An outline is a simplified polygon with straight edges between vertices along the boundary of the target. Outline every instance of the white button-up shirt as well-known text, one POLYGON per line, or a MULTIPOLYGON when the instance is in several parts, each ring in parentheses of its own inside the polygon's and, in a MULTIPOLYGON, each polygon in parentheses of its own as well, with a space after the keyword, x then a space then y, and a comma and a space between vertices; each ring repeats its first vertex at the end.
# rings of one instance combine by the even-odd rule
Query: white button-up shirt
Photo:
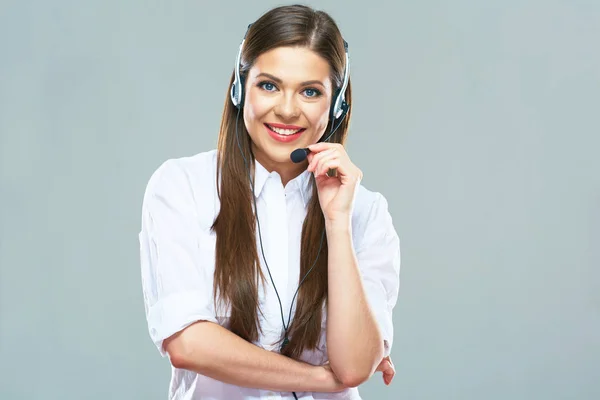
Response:
MULTIPOLYGON (((147 185, 143 201, 141 230, 139 234, 143 293, 149 334, 161 355, 168 356, 163 348, 163 340, 199 320, 207 320, 225 326, 228 318, 227 310, 216 310, 213 304, 213 282, 216 236, 210 228, 220 208, 216 187, 216 149, 191 156, 167 160, 152 175, 147 185)), ((292 300, 299 283, 301 238, 302 226, 312 191, 310 185, 310 172, 305 171, 284 187, 278 172, 268 172, 260 163, 255 162, 255 191, 264 252, 274 282, 282 302, 286 324, 292 300)), ((393 226, 386 199, 379 193, 369 191, 361 185, 356 196, 352 220, 352 238, 367 297, 384 338, 385 355, 389 355, 393 340, 392 310, 397 300, 399 284, 400 254, 399 238, 393 226)), ((172 367, 169 395, 170 400, 216 400, 293 399, 292 394, 234 386, 191 371, 172 367)), ((258 314, 263 333, 255 345, 271 351, 279 351, 275 344, 282 336, 281 312, 274 289, 267 278, 268 285, 259 285, 259 303, 264 315, 258 314)), ((304 352, 300 359, 314 365, 322 365, 328 361, 325 335, 327 314, 324 306, 321 338, 317 349, 304 352)), ((350 388, 342 392, 334 393, 295 392, 299 399, 361 399, 357 388, 350 388)), ((256 236, 263 274, 268 275, 256 236)))

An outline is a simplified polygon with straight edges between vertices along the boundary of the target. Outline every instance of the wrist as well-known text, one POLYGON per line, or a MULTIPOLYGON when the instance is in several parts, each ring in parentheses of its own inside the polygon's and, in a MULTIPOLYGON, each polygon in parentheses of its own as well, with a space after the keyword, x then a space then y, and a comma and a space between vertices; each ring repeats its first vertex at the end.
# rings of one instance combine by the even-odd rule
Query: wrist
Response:
POLYGON ((338 232, 343 233, 351 231, 351 215, 344 216, 338 216, 334 218, 325 218, 325 227, 328 232, 338 232))
POLYGON ((321 366, 314 366, 312 369, 311 381, 315 383, 315 392, 327 392, 328 382, 328 378, 326 370, 321 366))
POLYGON ((312 371, 312 381, 315 385, 315 392, 329 393, 338 392, 344 390, 345 388, 332 372, 331 368, 327 364, 322 366, 315 366, 312 371))

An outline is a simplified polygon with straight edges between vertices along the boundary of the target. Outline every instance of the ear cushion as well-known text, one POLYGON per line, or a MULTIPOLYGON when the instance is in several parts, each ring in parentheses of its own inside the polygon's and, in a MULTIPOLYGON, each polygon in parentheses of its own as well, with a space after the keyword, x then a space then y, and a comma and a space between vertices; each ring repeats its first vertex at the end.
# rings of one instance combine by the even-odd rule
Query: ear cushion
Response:
POLYGON ((332 97, 332 102, 330 108, 330 113, 329 117, 332 122, 335 121, 335 104, 340 94, 340 88, 336 89, 332 97))
POLYGON ((231 86, 230 93, 230 99, 233 105, 237 107, 236 100, 236 84, 235 79, 231 86))
POLYGON ((240 81, 239 83, 234 80, 232 84, 230 95, 232 103, 237 107, 235 108, 239 108, 243 107, 244 101, 244 92, 245 80, 244 76, 240 76, 240 81), (239 103, 236 104, 236 99, 238 95, 238 91, 239 91, 240 99, 239 103))
POLYGON ((239 84, 240 92, 240 103, 238 107, 241 108, 243 107, 245 99, 245 77, 246 76, 242 75, 240 77, 240 86, 239 84))

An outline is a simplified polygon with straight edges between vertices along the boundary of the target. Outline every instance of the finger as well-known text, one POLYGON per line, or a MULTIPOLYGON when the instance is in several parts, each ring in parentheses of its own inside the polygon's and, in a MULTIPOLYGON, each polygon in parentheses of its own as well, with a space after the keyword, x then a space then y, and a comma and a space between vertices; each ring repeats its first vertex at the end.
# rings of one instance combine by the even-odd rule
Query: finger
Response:
POLYGON ((388 363, 388 367, 383 371, 383 376, 384 382, 388 385, 392 382, 393 378, 395 375, 395 369, 391 363, 388 363))
POLYGON ((393 380, 395 373, 391 373, 393 374, 388 374, 384 375, 384 381, 386 384, 387 385, 391 384, 391 383, 393 380))
POLYGON ((393 367, 389 361, 387 360, 383 360, 378 367, 377 371, 380 371, 385 374, 395 370, 393 368, 393 367))
POLYGON ((377 368, 376 371, 380 371, 383 373, 389 373, 389 372, 394 370, 393 364, 392 364, 390 359, 384 358, 380 363, 377 368))
POLYGON ((393 376, 395 373, 395 369, 391 364, 387 364, 389 365, 382 371, 384 375, 389 375, 393 376))
POLYGON ((309 163, 307 167, 307 170, 311 172, 314 170, 314 167, 323 153, 309 153, 307 157, 309 163))
POLYGON ((316 171, 316 166, 318 165, 319 161, 325 157, 326 157, 334 152, 334 149, 330 149, 313 155, 308 167, 307 166, 307 170, 311 172, 316 171))
POLYGON ((392 381, 394 376, 393 372, 392 374, 383 373, 385 374, 382 374, 382 379, 386 385, 389 385, 392 381))
POLYGON ((383 379, 385 384, 388 385, 390 385, 393 379, 393 375, 389 376, 391 375, 384 375, 383 379))
POLYGON ((381 371, 384 381, 389 378, 391 374, 392 378, 395 373, 395 369, 391 360, 390 356, 386 356, 388 357, 384 357, 378 366, 376 370, 377 371, 381 371))
POLYGON ((307 154, 307 159, 309 163, 317 156, 320 154, 324 153, 331 150, 335 150, 335 147, 326 147, 328 148, 324 148, 318 151, 309 151, 307 154))
POLYGON ((320 142, 321 143, 316 143, 308 146, 308 149, 312 152, 318 152, 316 153, 332 148, 344 149, 342 145, 338 143, 320 142))
POLYGON ((350 161, 345 157, 341 157, 338 156, 325 160, 319 162, 318 172, 316 176, 322 175, 327 173, 329 169, 337 169, 335 177, 339 178, 342 182, 348 184, 352 182, 358 182, 361 178, 360 174, 361 174, 360 170, 357 170, 350 161))
POLYGON ((331 159, 325 160, 321 165, 320 163, 319 169, 316 173, 315 171, 315 177, 317 177, 321 175, 326 175, 329 169, 338 169, 338 172, 341 165, 340 159, 338 158, 333 158, 331 159))
POLYGON ((323 173, 323 166, 328 162, 333 159, 340 159, 338 154, 335 150, 327 153, 321 153, 325 155, 319 159, 314 168, 315 173, 316 172, 317 176, 323 173))

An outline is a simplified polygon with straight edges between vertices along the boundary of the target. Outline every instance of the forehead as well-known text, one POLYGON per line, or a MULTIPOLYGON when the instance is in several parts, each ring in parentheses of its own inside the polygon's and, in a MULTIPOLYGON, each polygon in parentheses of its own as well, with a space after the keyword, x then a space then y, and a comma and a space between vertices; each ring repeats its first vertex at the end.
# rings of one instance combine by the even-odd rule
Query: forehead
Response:
POLYGON ((268 73, 280 78, 284 81, 295 82, 300 82, 310 80, 319 80, 329 85, 330 83, 330 67, 327 61, 315 52, 305 47, 278 47, 261 54, 256 60, 250 71, 250 76, 255 76, 261 73, 268 73))

